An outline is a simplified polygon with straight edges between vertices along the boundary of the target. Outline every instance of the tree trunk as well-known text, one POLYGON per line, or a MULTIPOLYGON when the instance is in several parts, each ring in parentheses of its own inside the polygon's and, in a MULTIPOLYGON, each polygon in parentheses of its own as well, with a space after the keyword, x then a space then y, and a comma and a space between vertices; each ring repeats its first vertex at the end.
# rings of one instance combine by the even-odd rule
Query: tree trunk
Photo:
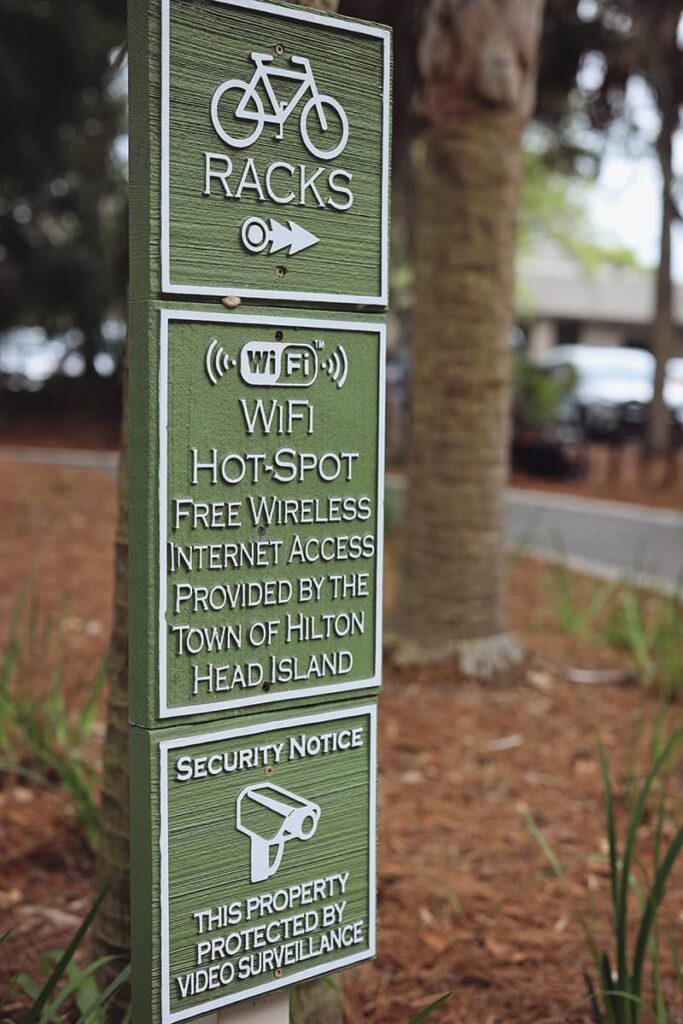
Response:
MULTIPOLYGON (((673 304, 671 237, 675 211, 673 192, 674 183, 672 145, 673 136, 679 124, 678 105, 669 80, 673 73, 673 66, 669 67, 668 62, 664 61, 663 71, 668 81, 661 83, 658 92, 661 120, 661 126, 656 148, 662 176, 662 200, 660 256, 656 277, 655 317, 652 332, 652 348, 656 361, 655 379, 646 440, 648 454, 659 455, 666 453, 671 445, 671 432, 670 415, 665 402, 664 389, 667 360, 673 355, 675 334, 673 304)), ((671 23, 672 39, 675 47, 677 20, 671 23)))
POLYGON ((509 337, 513 313, 513 266, 522 170, 521 136, 533 106, 542 0, 431 0, 426 6, 420 53, 427 130, 419 193, 411 452, 405 534, 404 576, 398 602, 396 659, 405 664, 456 658, 465 674, 489 678, 504 674, 522 661, 522 648, 505 633, 504 592, 503 501, 508 468, 511 360, 509 337))
MULTIPOLYGON (((128 765, 128 558, 127 359, 124 368, 122 445, 118 481, 118 523, 115 547, 115 578, 114 621, 110 650, 110 662, 102 798, 102 825, 97 858, 97 888, 109 887, 108 895, 93 926, 94 956, 115 956, 118 960, 104 967, 98 979, 102 988, 115 977, 130 958, 129 780, 128 765)), ((342 1002, 338 989, 325 979, 301 986, 298 993, 302 1024, 343 1024, 342 1002)), ((107 1009, 107 1024, 119 1024, 130 1004, 130 989, 124 985, 107 1009)), ((302 5, 329 11, 337 10, 338 0, 298 0, 302 5)))

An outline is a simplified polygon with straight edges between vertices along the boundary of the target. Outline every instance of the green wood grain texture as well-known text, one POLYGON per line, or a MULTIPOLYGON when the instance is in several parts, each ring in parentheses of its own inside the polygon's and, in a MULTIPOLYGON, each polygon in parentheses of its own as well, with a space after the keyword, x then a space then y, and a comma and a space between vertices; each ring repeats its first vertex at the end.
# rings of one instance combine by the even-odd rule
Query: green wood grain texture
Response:
MULTIPOLYGON (((355 33, 356 20, 336 18, 333 26, 292 20, 285 4, 279 17, 262 9, 245 10, 219 0, 169 0, 169 58, 168 183, 170 284, 182 294, 205 294, 208 287, 233 295, 248 290, 318 294, 366 296, 379 305, 382 253, 381 236, 385 143, 384 104, 389 102, 384 74, 388 51, 384 39, 355 33), (319 92, 341 102, 349 121, 348 146, 330 161, 313 155, 301 140, 300 117, 308 96, 304 96, 286 122, 282 140, 276 139, 277 125, 267 124, 259 138, 247 148, 232 146, 218 136, 211 119, 211 99, 218 87, 227 80, 249 82, 255 70, 251 51, 274 55, 273 67, 292 71, 291 56, 309 58, 319 92), (252 254, 242 245, 240 232, 245 219, 253 217, 291 220, 322 240, 299 254, 252 254), (329 186, 329 175, 336 170, 349 171, 354 204, 342 212, 329 204, 330 198, 346 206, 347 198, 329 186), (232 166, 227 197, 220 181, 211 180, 211 195, 205 195, 206 152, 218 155, 211 167, 232 166), (296 173, 279 168, 272 177, 273 192, 283 198, 295 193, 292 203, 275 203, 264 185, 267 169, 275 162, 291 165, 296 173), (249 170, 240 196, 238 186, 250 158, 260 184, 249 170), (314 187, 301 188, 314 175, 314 187)), ((161 110, 161 0, 130 0, 131 145, 131 222, 133 233, 132 297, 145 299, 169 290, 161 285, 161 152, 163 144, 161 110)), ((226 131, 237 137, 246 129, 233 115, 239 92, 228 91, 219 105, 219 118, 226 131)), ((314 146, 329 150, 328 136, 340 127, 332 113, 327 135, 315 130, 316 111, 307 122, 314 146)), ((290 99, 297 84, 280 80, 273 83, 279 101, 290 99)), ((262 83, 258 91, 267 112, 273 108, 262 83)))
MULTIPOLYGON (((379 482, 383 465, 382 432, 383 368, 379 317, 364 318, 362 331, 343 330, 342 324, 359 322, 348 316, 335 318, 335 328, 325 328, 327 317, 315 312, 316 328, 290 327, 291 317, 271 309, 221 311, 219 321, 189 321, 188 314, 204 317, 206 307, 132 303, 130 389, 131 416, 130 541, 130 714, 132 723, 150 728, 162 723, 159 702, 159 594, 160 590, 159 479, 159 358, 162 309, 172 316, 168 326, 167 540, 180 545, 273 543, 265 551, 265 567, 179 570, 167 573, 166 687, 169 709, 189 708, 188 714, 203 714, 196 708, 217 703, 220 714, 240 714, 236 701, 256 701, 264 706, 294 688, 308 704, 336 698, 337 686, 370 681, 364 692, 379 686, 378 642, 382 622, 375 610, 381 602, 381 559, 384 491, 379 482), (226 354, 238 360, 244 342, 263 339, 280 347, 324 341, 326 348, 316 355, 319 364, 342 347, 348 358, 348 378, 340 389, 320 364, 312 387, 256 387, 243 384, 238 366, 229 368, 214 386, 209 380, 205 364, 206 350, 215 338, 226 354), (193 447, 207 460, 213 448, 223 455, 248 452, 269 455, 283 449, 315 455, 344 452, 359 453, 352 466, 352 481, 323 482, 314 470, 301 482, 277 483, 264 473, 257 484, 215 485, 204 475, 195 486, 191 481, 193 447), (175 586, 221 587, 251 581, 277 581, 294 588, 291 601, 273 606, 203 611, 186 603, 177 615, 174 609, 175 586), (292 435, 266 435, 261 426, 249 437, 239 402, 245 400, 249 410, 259 398, 268 412, 272 402, 311 401, 314 433, 308 436, 308 423, 295 425, 292 435), (240 502, 240 527, 191 530, 185 523, 173 531, 173 497, 205 502, 240 502), (350 502, 348 522, 255 524, 248 500, 290 500, 307 501, 308 512, 327 518, 331 507, 340 515, 340 500, 350 502), (221 665, 262 665, 264 675, 257 688, 237 684, 228 691, 210 693, 205 683, 193 694, 194 668, 201 674, 221 665), (241 631, 242 646, 193 654, 180 650, 176 626, 210 629, 228 625, 241 631), (365 537, 365 553, 341 549, 339 559, 285 562, 294 542, 337 537, 365 537), (348 636, 286 642, 286 616, 306 615, 318 633, 327 629, 321 615, 346 615, 359 614, 348 636), (346 651, 354 660, 298 683, 273 680, 271 658, 298 658, 298 673, 314 666, 310 658, 346 651), (367 595, 335 597, 330 576, 367 574, 367 595), (251 624, 275 619, 281 624, 273 643, 258 648, 247 641, 251 624), (323 580, 320 602, 297 601, 298 580, 313 576, 323 580), (249 317, 273 318, 270 326, 250 323, 249 317), (326 687, 324 694, 307 697, 307 689, 326 687), (364 520, 357 514, 361 497, 364 502, 364 520)), ((338 627, 343 633, 349 620, 341 618, 338 627)))
MULTIPOLYGON (((307 970, 323 975, 350 958, 356 962, 374 955, 373 931, 375 834, 373 817, 376 791, 374 706, 343 703, 323 709, 323 721, 311 721, 310 710, 287 711, 275 719, 261 715, 234 722, 180 729, 132 730, 132 813, 137 824, 133 834, 133 979, 136 1020, 151 1024, 191 1018, 209 1010, 209 999, 221 1005, 273 988, 292 984, 307 970), (274 785, 311 803, 321 812, 313 835, 305 841, 295 836, 285 841, 280 865, 269 879, 251 880, 251 838, 237 830, 237 799, 247 788, 274 785), (276 913, 264 901, 247 920, 245 901, 349 872, 347 882, 330 882, 328 889, 306 904, 295 902, 276 913), (227 964, 247 973, 231 981, 228 972, 208 993, 182 994, 178 979, 210 966, 227 964), (297 921, 298 934, 249 935, 244 931, 308 912, 315 915, 297 921), (230 924, 226 919, 200 934, 200 921, 192 915, 227 905, 241 908, 230 924), (279 969, 258 959, 267 948, 282 956, 284 946, 299 939, 304 946, 288 948, 293 961, 279 969), (318 955, 320 938, 344 927, 347 946, 318 955), (208 939, 229 940, 230 955, 220 947, 204 953, 197 944, 208 939), (356 747, 334 750, 334 737, 347 736, 356 729, 356 747), (167 929, 170 938, 165 969, 155 939, 167 929), (234 770, 240 751, 255 759, 234 770), (202 775, 181 781, 195 762, 202 775), (331 905, 345 903, 333 923, 331 905), (163 897, 161 877, 167 878, 169 899, 163 897), (249 735, 233 736, 235 729, 252 730, 249 735), (277 758, 271 744, 283 744, 277 758), (166 798, 160 784, 162 774, 166 781, 166 798), (209 775, 207 765, 215 765, 217 774, 209 775), (161 905, 168 908, 164 924, 161 905), (240 960, 254 953, 254 961, 240 960), (249 941, 259 948, 246 949, 249 941)), ((281 819, 267 819, 247 819, 264 837, 271 838, 281 819)))

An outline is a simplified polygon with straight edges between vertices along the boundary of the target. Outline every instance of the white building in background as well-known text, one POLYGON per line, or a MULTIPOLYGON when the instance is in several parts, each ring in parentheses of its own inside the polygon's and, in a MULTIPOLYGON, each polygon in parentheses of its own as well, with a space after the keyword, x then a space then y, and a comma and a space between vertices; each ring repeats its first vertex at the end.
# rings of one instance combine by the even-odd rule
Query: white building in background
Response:
MULTIPOLYGON (((561 251, 550 248, 536 251, 521 259, 518 268, 518 320, 526 330, 528 355, 533 361, 558 344, 584 344, 594 346, 624 346, 648 348, 655 303, 655 279, 654 272, 606 265, 592 271, 561 251)), ((674 285, 674 312, 677 329, 677 346, 672 355, 683 356, 683 285, 674 285)))

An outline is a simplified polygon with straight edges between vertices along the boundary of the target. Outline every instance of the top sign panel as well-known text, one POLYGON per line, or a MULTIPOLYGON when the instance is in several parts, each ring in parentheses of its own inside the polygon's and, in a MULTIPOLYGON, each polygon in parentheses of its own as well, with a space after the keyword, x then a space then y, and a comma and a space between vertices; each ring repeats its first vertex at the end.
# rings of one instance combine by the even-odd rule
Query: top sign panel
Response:
POLYGON ((165 294, 276 299, 385 307, 388 297, 390 33, 382 27, 255 0, 162 0, 161 157, 161 284, 165 294))

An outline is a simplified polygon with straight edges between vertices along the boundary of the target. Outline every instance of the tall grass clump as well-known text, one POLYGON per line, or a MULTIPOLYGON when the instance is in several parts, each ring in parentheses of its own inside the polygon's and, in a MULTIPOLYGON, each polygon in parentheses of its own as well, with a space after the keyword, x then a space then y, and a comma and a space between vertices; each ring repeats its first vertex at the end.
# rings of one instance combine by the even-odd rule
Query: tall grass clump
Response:
MULTIPOLYGON (((107 1003, 130 976, 130 965, 126 966, 106 989, 100 993, 95 976, 100 967, 116 958, 104 957, 82 968, 76 962, 76 954, 105 896, 106 890, 100 896, 77 930, 66 949, 46 954, 40 963, 46 979, 40 984, 24 974, 16 975, 7 992, 0 996, 0 1024, 67 1024, 72 1021, 78 1024, 105 1024, 107 1003), (16 1017, 6 1016, 6 1009, 17 989, 22 989, 31 1000, 29 1008, 16 1017)), ((0 938, 0 944, 10 941, 12 932, 5 932, 0 938)), ((122 1024, 130 1024, 129 1012, 122 1024)))
POLYGON ((662 696, 668 700, 683 696, 683 606, 680 592, 665 598, 649 594, 631 585, 622 585, 616 599, 609 608, 607 617, 602 629, 602 636, 611 646, 628 651, 633 658, 645 683, 650 687, 657 686, 662 696))
POLYGON ((61 648, 62 628, 54 626, 35 601, 24 593, 15 608, 5 649, 0 655, 0 772, 13 773, 39 783, 60 785, 70 794, 86 843, 94 850, 99 829, 98 787, 100 771, 99 754, 95 752, 95 725, 106 674, 103 663, 90 686, 86 701, 73 708, 67 690, 65 655, 61 648))
MULTIPOLYGON (((674 1024, 668 1010, 662 989, 660 962, 662 940, 658 923, 658 914, 670 873, 683 847, 683 826, 678 827, 668 844, 664 838, 665 792, 662 778, 675 750, 683 743, 683 727, 677 729, 656 757, 641 787, 635 794, 627 823, 623 847, 618 840, 611 775, 602 744, 599 749, 604 791, 611 891, 611 949, 600 950, 591 934, 587 933, 595 967, 595 975, 585 974, 593 1024, 645 1024, 648 1020, 660 1024, 674 1024), (645 881, 639 880, 634 871, 638 833, 647 812, 650 794, 655 787, 659 787, 658 805, 655 814, 652 872, 645 881), (651 967, 646 999, 645 990, 647 959, 651 967), (636 919, 629 925, 633 904, 637 906, 636 919)), ((675 950, 672 945, 672 960, 679 983, 683 983, 683 976, 675 950)))
POLYGON ((651 593, 640 588, 634 580, 627 577, 602 584, 575 576, 562 562, 552 569, 550 576, 557 619, 561 629, 568 633, 598 644, 603 644, 627 652, 633 662, 644 685, 668 701, 683 697, 683 595, 680 591, 669 596, 651 593))
POLYGON ((579 580, 565 563, 561 562, 550 571, 554 591, 556 612, 560 627, 566 632, 590 640, 599 639, 599 623, 620 584, 613 581, 594 587, 589 595, 579 592, 579 580))

